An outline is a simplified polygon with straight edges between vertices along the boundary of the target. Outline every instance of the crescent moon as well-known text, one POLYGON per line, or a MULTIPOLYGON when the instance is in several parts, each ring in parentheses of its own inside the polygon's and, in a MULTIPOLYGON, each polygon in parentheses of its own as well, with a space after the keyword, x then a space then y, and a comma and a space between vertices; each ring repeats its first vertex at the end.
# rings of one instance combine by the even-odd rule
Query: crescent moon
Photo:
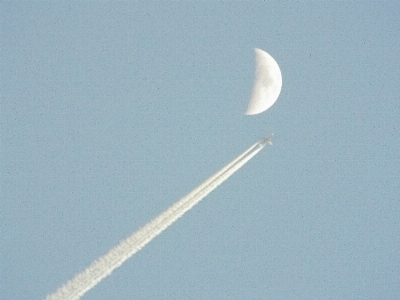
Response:
POLYGON ((280 93, 282 85, 282 77, 280 69, 276 61, 267 53, 261 49, 255 48, 256 62, 255 80, 251 99, 249 103, 246 115, 252 115, 261 113, 271 107, 277 99, 280 93))

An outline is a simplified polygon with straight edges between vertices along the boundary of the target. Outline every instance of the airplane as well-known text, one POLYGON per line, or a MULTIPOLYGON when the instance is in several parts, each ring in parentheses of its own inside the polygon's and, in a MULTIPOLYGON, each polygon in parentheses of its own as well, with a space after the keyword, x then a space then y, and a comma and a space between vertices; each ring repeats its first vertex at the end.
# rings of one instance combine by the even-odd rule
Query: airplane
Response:
POLYGON ((273 145, 271 138, 272 138, 273 134, 272 132, 272 134, 268 136, 263 138, 260 142, 260 145, 263 146, 267 144, 268 143, 269 145, 273 145))

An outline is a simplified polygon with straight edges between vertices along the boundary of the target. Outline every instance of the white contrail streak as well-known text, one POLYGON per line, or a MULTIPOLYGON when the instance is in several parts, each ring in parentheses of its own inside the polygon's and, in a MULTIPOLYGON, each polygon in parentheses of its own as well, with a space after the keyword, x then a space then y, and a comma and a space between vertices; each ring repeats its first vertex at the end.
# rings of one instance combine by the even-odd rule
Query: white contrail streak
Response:
POLYGON ((46 297, 46 300, 71 300, 80 299, 85 293, 91 289, 137 252, 194 206, 237 171, 261 150, 266 144, 262 141, 256 143, 219 171, 190 193, 178 201, 169 208, 125 240, 121 241, 119 245, 110 250, 107 254, 95 261, 86 269, 71 280, 61 287, 54 293, 46 297))

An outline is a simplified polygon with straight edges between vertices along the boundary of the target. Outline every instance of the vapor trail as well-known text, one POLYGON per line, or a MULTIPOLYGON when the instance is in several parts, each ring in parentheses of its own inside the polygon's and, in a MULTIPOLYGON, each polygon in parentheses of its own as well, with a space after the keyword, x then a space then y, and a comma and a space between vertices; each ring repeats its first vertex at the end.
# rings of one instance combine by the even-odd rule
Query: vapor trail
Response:
POLYGON ((169 208, 125 240, 121 241, 119 245, 110 250, 107 254, 95 261, 86 269, 71 280, 61 287, 54 293, 46 297, 46 300, 71 300, 80 299, 85 293, 91 289, 137 252, 194 206, 237 171, 261 150, 266 144, 264 140, 256 143, 219 171, 190 193, 178 201, 169 208))

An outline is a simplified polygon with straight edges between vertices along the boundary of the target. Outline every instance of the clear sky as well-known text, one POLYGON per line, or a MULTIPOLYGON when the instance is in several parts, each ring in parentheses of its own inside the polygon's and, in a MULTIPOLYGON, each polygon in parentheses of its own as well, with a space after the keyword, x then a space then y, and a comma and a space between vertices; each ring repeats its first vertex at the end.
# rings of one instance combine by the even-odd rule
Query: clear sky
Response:
POLYGON ((274 132, 274 146, 266 148, 234 176, 87 294, 84 299, 397 299, 400 292, 400 23, 398 2, 249 2, 229 3, 147 2, 143 4, 124 2, 3 2, 1 9, 1 299, 42 299, 187 193, 264 135, 274 132), (276 103, 264 114, 245 116, 254 78, 254 47, 263 49, 275 58, 281 68, 283 79, 282 91, 276 103))

